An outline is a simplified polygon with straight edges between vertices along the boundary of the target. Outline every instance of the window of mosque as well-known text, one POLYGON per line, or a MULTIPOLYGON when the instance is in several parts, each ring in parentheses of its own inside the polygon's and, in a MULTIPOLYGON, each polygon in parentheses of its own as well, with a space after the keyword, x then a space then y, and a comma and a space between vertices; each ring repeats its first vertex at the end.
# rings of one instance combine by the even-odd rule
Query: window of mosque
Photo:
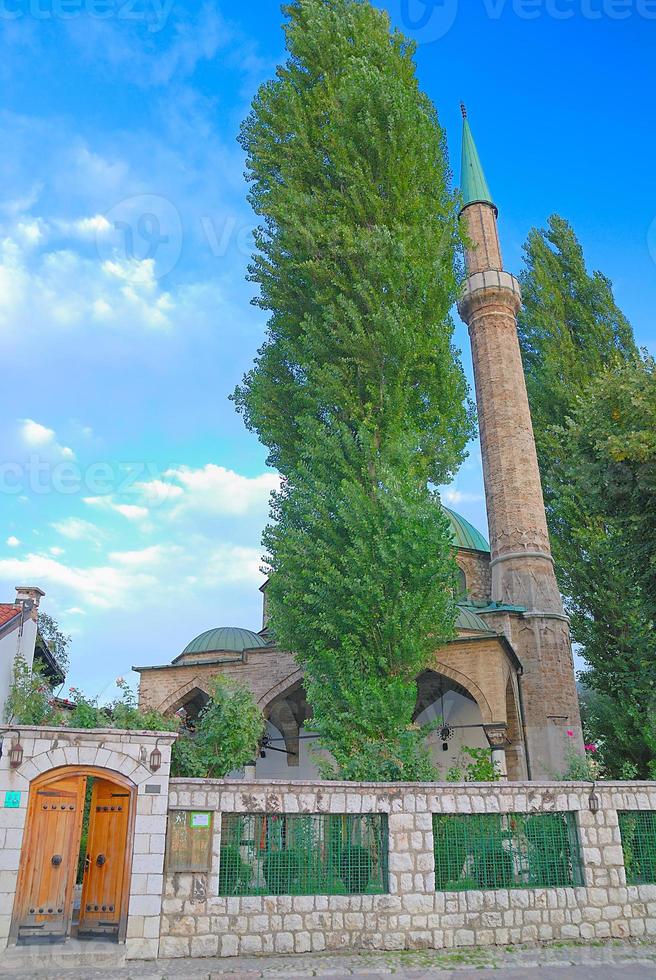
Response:
POLYGON ((467 580, 465 572, 459 565, 458 567, 458 592, 459 596, 463 597, 467 595, 467 580))
POLYGON ((219 878, 219 896, 381 894, 388 892, 388 829, 386 815, 334 814, 223 814, 219 878))
POLYGON ((484 890, 547 887, 572 887, 584 884, 576 817, 571 811, 529 814, 509 814, 433 815, 436 891, 484 890))

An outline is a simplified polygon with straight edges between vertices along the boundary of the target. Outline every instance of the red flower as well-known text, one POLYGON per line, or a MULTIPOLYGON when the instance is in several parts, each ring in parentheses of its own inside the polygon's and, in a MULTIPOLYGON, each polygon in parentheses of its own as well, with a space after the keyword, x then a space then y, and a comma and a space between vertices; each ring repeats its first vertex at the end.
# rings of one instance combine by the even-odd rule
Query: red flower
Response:
POLYGON ((589 744, 585 745, 585 750, 589 752, 594 753, 597 751, 597 746, 594 744, 589 744))
POLYGON ((570 730, 567 731, 567 736, 570 737, 574 737, 574 731, 570 730))

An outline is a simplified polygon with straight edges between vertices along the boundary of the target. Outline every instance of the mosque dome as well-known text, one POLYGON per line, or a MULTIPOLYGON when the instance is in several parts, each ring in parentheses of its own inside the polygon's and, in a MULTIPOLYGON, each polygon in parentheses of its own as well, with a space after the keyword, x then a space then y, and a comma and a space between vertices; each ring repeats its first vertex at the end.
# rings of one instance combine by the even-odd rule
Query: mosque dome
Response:
POLYGON ((246 650, 267 647, 269 644, 265 638, 249 629, 233 627, 218 627, 202 633, 189 643, 182 655, 202 653, 216 653, 220 652, 241 653, 246 650))
POLYGON ((473 525, 460 515, 446 507, 442 507, 449 519, 452 529, 454 541, 459 549, 472 550, 481 552, 490 553, 490 545, 482 534, 473 525))

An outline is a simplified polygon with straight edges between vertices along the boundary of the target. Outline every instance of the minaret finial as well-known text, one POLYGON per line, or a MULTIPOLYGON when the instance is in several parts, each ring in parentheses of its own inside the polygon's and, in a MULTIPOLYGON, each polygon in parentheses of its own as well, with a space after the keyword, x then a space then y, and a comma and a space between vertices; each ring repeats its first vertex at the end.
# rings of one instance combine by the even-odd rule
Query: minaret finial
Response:
POLYGON ((483 170, 481 163, 474 141, 467 115, 467 110, 465 104, 461 102, 461 110, 463 118, 462 166, 461 187, 461 194, 464 206, 474 203, 487 203, 495 207, 483 170))

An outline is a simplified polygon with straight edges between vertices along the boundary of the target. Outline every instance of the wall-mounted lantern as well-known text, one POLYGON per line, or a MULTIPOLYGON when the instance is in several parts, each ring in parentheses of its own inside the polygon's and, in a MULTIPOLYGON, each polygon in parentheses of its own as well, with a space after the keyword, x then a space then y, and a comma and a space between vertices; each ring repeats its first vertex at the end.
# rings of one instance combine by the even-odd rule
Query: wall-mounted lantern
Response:
POLYGON ((16 737, 13 739, 9 754, 9 763, 11 769, 17 769, 22 765, 24 753, 20 738, 20 734, 16 732, 16 737))
POLYGON ((601 801, 599 796, 596 792, 596 783, 594 783, 591 794, 589 798, 589 808, 592 813, 598 813, 601 808, 601 801))
MULTIPOLYGON (((11 769, 18 769, 23 762, 24 752, 20 739, 20 733, 16 730, 9 730, 2 733, 4 737, 12 733, 14 735, 9 752, 9 764, 11 769)), ((0 745, 0 758, 2 757, 4 745, 4 738, 0 745)))
POLYGON ((20 738, 13 741, 9 756, 10 768, 14 769, 18 769, 21 765, 23 761, 23 748, 20 742, 20 738))
POLYGON ((159 739, 158 739, 154 748, 150 755, 149 766, 151 772, 155 773, 162 767, 162 754, 158 747, 159 743, 159 739))

